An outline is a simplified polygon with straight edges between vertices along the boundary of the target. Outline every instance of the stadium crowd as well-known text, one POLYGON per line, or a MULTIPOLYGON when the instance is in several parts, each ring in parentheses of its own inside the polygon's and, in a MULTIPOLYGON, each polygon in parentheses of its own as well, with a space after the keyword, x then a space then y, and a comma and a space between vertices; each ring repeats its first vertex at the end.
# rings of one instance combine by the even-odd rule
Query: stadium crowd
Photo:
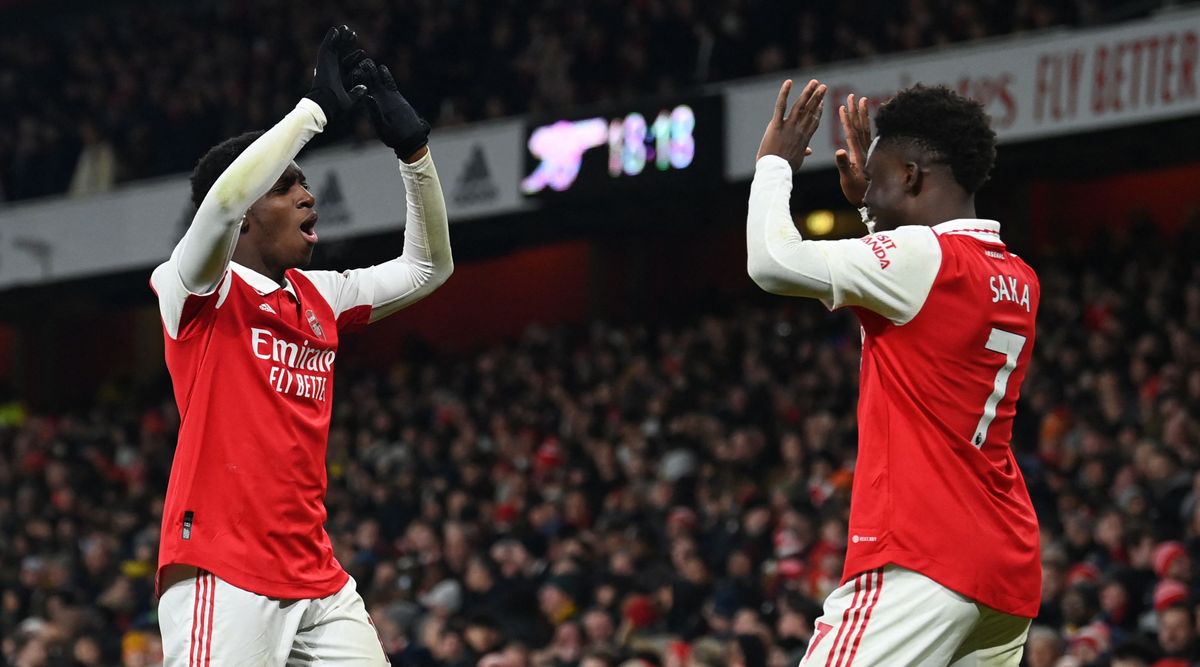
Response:
MULTIPOLYGON (((0 202, 68 192, 83 195, 111 188, 114 183, 189 170, 200 155, 220 140, 247 130, 265 128, 284 115, 307 88, 317 42, 329 24, 347 22, 358 30, 363 43, 398 75, 400 89, 436 126, 686 89, 707 82, 1051 26, 1087 24, 1144 13, 1167 0, 913 0, 903 3, 872 0, 797 2, 658 0, 590 0, 583 2, 496 0, 352 0, 336 3, 287 3, 277 0, 186 2, 118 1, 96 10, 63 11, 58 3, 7 11, 9 20, 0 20, 0 202)), ((365 122, 325 141, 371 134, 365 122)))
MULTIPOLYGON (((465 356, 411 359, 373 374, 340 376, 329 443, 329 529, 338 559, 355 578, 393 664, 431 667, 794 666, 805 650, 820 603, 839 580, 856 440, 857 325, 849 315, 828 315, 812 301, 763 297, 680 321, 539 328, 465 356)), ((1024 663, 1032 667, 1190 665, 1197 662, 1200 525, 1200 270, 1188 251, 1200 246, 1199 223, 1177 240, 1138 228, 1035 260, 1043 285, 1039 339, 1020 403, 1013 442, 1041 521, 1044 570, 1043 605, 1030 635, 1024 663)), ((35 415, 15 403, 0 409, 0 663, 22 667, 156 664, 161 659, 153 587, 157 537, 178 415, 169 396, 147 407, 107 395, 86 415, 35 415)))

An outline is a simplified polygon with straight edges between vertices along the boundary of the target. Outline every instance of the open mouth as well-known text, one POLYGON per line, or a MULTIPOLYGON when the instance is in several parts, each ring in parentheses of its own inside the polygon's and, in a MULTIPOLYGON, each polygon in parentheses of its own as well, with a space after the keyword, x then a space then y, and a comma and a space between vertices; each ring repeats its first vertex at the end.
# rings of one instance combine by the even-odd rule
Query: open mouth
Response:
POLYGON ((318 236, 315 231, 315 227, 319 216, 314 212, 300 225, 300 231, 307 243, 314 244, 318 241, 318 236))

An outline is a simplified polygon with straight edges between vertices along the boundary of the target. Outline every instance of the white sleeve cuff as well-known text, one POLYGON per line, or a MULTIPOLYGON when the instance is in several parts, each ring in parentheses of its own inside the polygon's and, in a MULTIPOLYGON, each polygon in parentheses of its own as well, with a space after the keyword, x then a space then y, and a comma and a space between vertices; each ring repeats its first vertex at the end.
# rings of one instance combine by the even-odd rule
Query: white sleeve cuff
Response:
POLYGON ((297 104, 295 108, 305 110, 311 114, 319 130, 323 130, 327 123, 327 118, 322 108, 316 102, 309 98, 304 97, 297 104))

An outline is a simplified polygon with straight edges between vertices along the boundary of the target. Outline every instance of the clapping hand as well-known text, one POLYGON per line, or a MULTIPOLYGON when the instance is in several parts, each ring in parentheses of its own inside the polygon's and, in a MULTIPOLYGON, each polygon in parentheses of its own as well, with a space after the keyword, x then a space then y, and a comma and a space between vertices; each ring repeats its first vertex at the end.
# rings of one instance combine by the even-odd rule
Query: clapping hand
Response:
POLYGON ((793 82, 789 79, 783 82, 778 95, 771 120, 768 124, 758 151, 758 158, 768 155, 777 155, 787 160, 793 171, 799 170, 805 157, 811 153, 809 143, 819 124, 823 109, 823 99, 828 87, 814 79, 808 82, 785 117, 788 99, 793 82))
POLYGON ((381 141, 393 149, 398 157, 408 163, 414 162, 424 154, 422 150, 427 144, 430 131, 430 124, 422 119, 400 92, 392 75, 386 66, 376 64, 371 58, 366 58, 357 65, 351 75, 351 82, 366 84, 368 91, 366 102, 374 126, 381 141))
POLYGON ((355 49, 357 37, 356 32, 343 25, 330 28, 319 47, 312 87, 306 96, 316 102, 325 114, 327 123, 331 123, 337 118, 354 106, 368 91, 365 85, 356 85, 347 91, 343 82, 343 62, 349 64, 365 57, 361 49, 355 49))
POLYGON ((856 105, 854 94, 849 94, 845 105, 839 107, 839 115, 847 142, 847 149, 839 149, 835 154, 835 161, 838 169, 841 188, 848 201, 858 208, 864 205, 864 198, 868 183, 863 170, 871 141, 871 123, 868 108, 868 100, 864 97, 859 98, 856 105))

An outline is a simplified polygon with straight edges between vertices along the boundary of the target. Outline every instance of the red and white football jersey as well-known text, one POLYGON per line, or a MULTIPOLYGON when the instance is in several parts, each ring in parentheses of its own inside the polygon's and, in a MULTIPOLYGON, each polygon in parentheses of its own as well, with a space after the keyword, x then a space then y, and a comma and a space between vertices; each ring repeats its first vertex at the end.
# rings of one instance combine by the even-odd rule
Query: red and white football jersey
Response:
POLYGON ((216 290, 207 295, 190 294, 180 279, 173 259, 155 270, 151 282, 159 298, 165 331, 165 354, 181 416, 180 431, 165 504, 158 571, 171 564, 189 564, 211 572, 233 585, 268 597, 291 599, 324 597, 340 590, 349 577, 335 558, 324 526, 327 481, 325 459, 333 393, 333 374, 340 333, 367 324, 371 316, 370 272, 286 271, 286 289, 264 276, 233 262, 216 290))
POLYGON ((864 571, 891 563, 914 570, 953 590, 999 611, 1031 618, 1038 614, 1041 584, 1038 522, 1010 445, 1015 406, 1033 348, 1040 291, 1037 276, 1026 263, 1006 250, 994 220, 955 220, 933 227, 905 227, 859 239, 862 251, 840 254, 830 270, 835 295, 826 305, 852 307, 862 324, 863 344, 858 415, 859 449, 853 483, 849 539, 843 582, 864 571), (896 301, 910 306, 889 309, 874 294, 908 295, 896 301))
POLYGON ((844 583, 859 574, 891 563, 920 573, 942 585, 1001 612, 1033 618, 1038 612, 1041 590, 1038 522, 1010 445, 1015 406, 1033 348, 1040 291, 1036 274, 1020 259, 1006 250, 996 221, 973 219, 952 220, 933 227, 907 226, 857 239, 816 241, 802 239, 788 211, 793 171, 783 158, 769 154, 757 160, 747 216, 747 272, 763 289, 780 294, 818 298, 831 308, 852 307, 862 324, 863 340, 858 417, 859 447, 853 483, 844 583))
POLYGON ((301 99, 290 113, 245 149, 221 174, 201 203, 190 227, 170 256, 151 276, 163 323, 166 359, 182 421, 164 509, 158 573, 171 564, 196 566, 237 587, 268 597, 290 599, 326 597, 340 590, 349 577, 335 560, 325 529, 326 451, 333 390, 333 374, 340 333, 381 319, 429 295, 454 271, 444 199, 430 152, 410 164, 397 161, 405 193, 403 254, 374 266, 342 272, 287 270, 282 288, 276 281, 230 261, 240 237, 246 210, 270 189, 304 145, 325 127, 325 114, 313 100, 301 99))

